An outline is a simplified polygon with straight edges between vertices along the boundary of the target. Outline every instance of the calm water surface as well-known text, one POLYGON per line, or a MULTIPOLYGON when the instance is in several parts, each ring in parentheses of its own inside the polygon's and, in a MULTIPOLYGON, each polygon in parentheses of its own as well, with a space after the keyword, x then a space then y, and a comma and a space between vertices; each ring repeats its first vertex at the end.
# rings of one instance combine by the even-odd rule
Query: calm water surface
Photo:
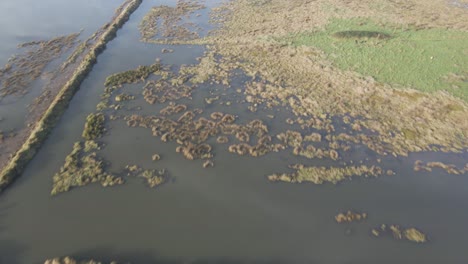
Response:
MULTIPOLYGON (((444 161, 461 165, 468 159, 467 153, 453 155, 419 154, 386 162, 385 166, 396 171, 396 176, 383 176, 377 179, 355 179, 337 186, 305 184, 300 185, 268 183, 264 175, 283 171, 286 165, 298 162, 293 156, 270 154, 260 158, 241 157, 228 153, 224 148, 216 148, 216 167, 203 170, 200 161, 188 161, 174 151, 176 143, 164 143, 152 136, 150 130, 128 127, 121 122, 112 122, 110 132, 102 140, 108 145, 100 154, 112 163, 111 170, 118 171, 128 164, 137 164, 146 168, 167 168, 174 180, 156 189, 147 188, 137 178, 122 186, 104 189, 96 185, 78 188, 56 197, 50 197, 52 178, 70 152, 75 141, 79 141, 86 116, 94 111, 102 93, 104 80, 109 74, 152 63, 158 57, 175 68, 182 64, 195 64, 197 57, 202 56, 205 48, 197 46, 175 46, 172 54, 161 54, 162 45, 145 44, 138 41, 137 25, 148 9, 161 1, 145 1, 101 56, 93 71, 85 81, 58 125, 22 177, 8 190, 0 196, 0 263, 22 264, 40 263, 47 258, 66 255, 125 260, 135 263, 182 263, 186 261, 212 262, 325 263, 468 263, 466 247, 468 243, 468 177, 438 173, 426 174, 413 172, 412 165, 416 159, 444 161), (384 238, 377 239, 370 236, 370 229, 383 223, 415 226, 428 233, 431 241, 427 244, 420 245, 384 238), (367 211, 370 217, 364 224, 339 225, 334 222, 334 215, 348 209, 367 211), (161 153, 163 159, 156 164, 150 160, 153 153, 161 153)), ((37 15, 29 5, 39 7, 38 2, 24 1, 1 1, 0 6, 1 13, 19 13, 15 28, 1 28, 14 44, 13 35, 20 39, 18 32, 33 38, 70 33, 82 27, 98 28, 110 16, 120 1, 44 1, 58 6, 47 10, 47 15, 37 15), (48 25, 39 25, 27 17, 36 17, 48 25), (85 13, 90 18, 83 19, 85 13)), ((200 106, 210 87, 199 87, 189 105, 200 106)), ((235 104, 229 110, 243 117, 248 112, 235 104)), ((147 113, 157 110, 147 106, 141 111, 147 113)), ((271 129, 283 130, 287 128, 285 124, 271 129)), ((10 48, 6 45, 2 47, 1 56, 10 48)), ((275 115, 287 115, 287 110, 275 115)), ((209 111, 219 110, 214 106, 209 111)))
MULTIPOLYGON (((26 0, 2 0, 0 3, 0 25, 2 25, 0 32, 0 67, 4 66, 12 55, 24 53, 24 49, 17 49, 17 45, 25 42, 51 39, 55 37, 79 32, 83 30, 80 37, 83 40, 92 34, 99 28, 110 20, 113 15, 115 10, 123 1, 117 0, 100 1, 90 0, 77 1, 71 0, 46 0, 42 1, 26 0)), ((35 97, 41 94, 42 88, 48 82, 40 78, 31 84, 30 91, 27 95, 21 97, 11 96, 0 99, 0 130, 8 132, 24 127, 29 106, 35 97)), ((66 58, 71 51, 71 49, 66 55, 50 64, 55 65, 66 58)), ((45 71, 52 71, 53 67, 48 66, 45 71)))

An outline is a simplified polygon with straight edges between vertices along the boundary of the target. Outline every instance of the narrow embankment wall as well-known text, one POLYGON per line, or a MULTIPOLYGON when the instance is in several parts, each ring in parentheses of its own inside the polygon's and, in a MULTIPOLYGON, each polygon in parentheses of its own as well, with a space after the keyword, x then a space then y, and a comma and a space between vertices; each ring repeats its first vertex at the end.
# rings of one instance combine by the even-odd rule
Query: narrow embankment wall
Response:
POLYGON ((143 0, 126 0, 117 11, 111 22, 106 26, 101 34, 80 63, 76 68, 72 76, 61 89, 48 108, 35 125, 28 138, 3 169, 0 175, 0 193, 19 176, 23 171, 28 163, 35 155, 67 107, 74 94, 79 88, 82 82, 92 69, 97 60, 98 55, 104 51, 106 44, 116 37, 116 32, 127 22, 130 16, 141 4, 143 0))

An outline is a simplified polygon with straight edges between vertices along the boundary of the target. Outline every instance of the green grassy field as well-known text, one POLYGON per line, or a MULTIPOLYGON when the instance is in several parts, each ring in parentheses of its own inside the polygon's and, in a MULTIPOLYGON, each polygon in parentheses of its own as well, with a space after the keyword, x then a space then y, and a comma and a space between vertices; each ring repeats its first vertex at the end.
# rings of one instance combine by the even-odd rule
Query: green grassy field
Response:
POLYGON ((468 32, 443 29, 416 29, 409 27, 379 26, 368 20, 360 19, 347 20, 335 19, 324 30, 304 33, 288 37, 287 41, 295 45, 303 45, 314 46, 324 51, 337 67, 347 70, 352 70, 373 77, 378 81, 389 83, 398 86, 410 87, 422 91, 431 92, 441 90, 445 90, 451 94, 468 102, 468 32))

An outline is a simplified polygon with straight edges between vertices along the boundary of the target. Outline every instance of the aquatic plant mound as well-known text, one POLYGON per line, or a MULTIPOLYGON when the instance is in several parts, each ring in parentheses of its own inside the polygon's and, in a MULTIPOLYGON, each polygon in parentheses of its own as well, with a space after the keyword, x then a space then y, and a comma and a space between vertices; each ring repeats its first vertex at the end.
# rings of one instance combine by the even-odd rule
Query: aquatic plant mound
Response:
POLYGON ((386 39, 391 38, 391 35, 386 33, 375 31, 356 30, 352 30, 350 31, 342 31, 333 33, 332 36, 336 38, 343 39, 369 39, 373 38, 378 39, 386 39))
POLYGON ((409 228, 403 228, 398 225, 389 225, 383 224, 379 227, 371 230, 372 234, 376 237, 379 237, 383 235, 391 235, 394 239, 399 240, 405 240, 416 243, 427 243, 427 236, 421 231, 413 227, 409 228))
POLYGON ((73 151, 65 158, 65 164, 61 167, 60 172, 53 176, 53 188, 50 194, 54 195, 68 191, 71 187, 83 186, 91 183, 100 182, 103 187, 110 186, 119 184, 123 184, 123 179, 105 172, 104 163, 101 159, 98 158, 95 152, 89 152, 95 150, 93 146, 98 146, 95 144, 86 144, 85 150, 80 142, 74 143, 73 151))
POLYGON ((104 126, 105 118, 104 114, 100 113, 96 114, 92 113, 87 117, 82 137, 88 140, 93 140, 100 137, 104 132, 104 126))
POLYGON ((188 22, 184 23, 183 18, 189 18, 196 11, 206 7, 197 0, 178 0, 176 6, 172 7, 163 5, 154 7, 148 12, 140 23, 139 29, 142 36, 141 39, 145 42, 164 42, 182 40, 192 40, 198 38, 200 29, 193 23, 188 22))
POLYGON ((423 243, 427 241, 426 235, 420 231, 414 228, 411 228, 404 230, 404 235, 407 240, 418 243, 423 243))
POLYGON ((335 221, 338 223, 348 223, 356 221, 359 222, 362 220, 368 219, 367 218, 367 213, 359 213, 348 210, 346 213, 340 213, 335 216, 335 221))
POLYGON ((155 64, 147 66, 140 66, 136 69, 123 72, 114 74, 106 78, 105 85, 106 87, 115 86, 119 86, 123 84, 130 83, 135 83, 143 80, 147 78, 151 73, 155 73, 161 69, 161 67, 159 63, 155 63, 155 64))
POLYGON ((364 165, 357 167, 353 166, 341 168, 335 167, 306 167, 302 165, 297 165, 293 168, 296 168, 296 172, 291 174, 275 174, 268 176, 268 180, 275 182, 278 181, 294 183, 311 182, 317 184, 321 184, 326 182, 330 182, 334 184, 344 180, 353 176, 363 175, 367 177, 372 176, 377 177, 383 173, 383 169, 377 166, 373 166, 369 167, 364 165))
POLYGON ((388 83, 398 88, 402 86, 411 88, 426 92, 433 92, 443 90, 466 101, 468 100, 468 85, 466 81, 468 77, 466 70, 468 66, 465 43, 468 43, 468 33, 456 30, 432 28, 428 29, 419 29, 393 24, 379 24, 369 19, 334 19, 321 31, 304 32, 291 36, 282 38, 296 46, 304 45, 314 47, 324 51, 330 61, 337 67, 341 69, 354 71, 366 76, 371 76, 378 81, 388 83), (354 30, 342 30, 352 28, 354 30))

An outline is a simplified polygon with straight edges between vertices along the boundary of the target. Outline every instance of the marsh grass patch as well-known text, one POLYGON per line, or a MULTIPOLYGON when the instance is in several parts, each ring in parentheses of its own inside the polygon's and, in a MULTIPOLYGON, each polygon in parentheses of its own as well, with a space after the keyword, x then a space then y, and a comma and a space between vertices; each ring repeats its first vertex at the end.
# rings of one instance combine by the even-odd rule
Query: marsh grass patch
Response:
POLYGON ((334 19, 321 31, 304 32, 281 39, 287 43, 297 46, 313 46, 325 52, 334 65, 341 69, 354 71, 366 76, 371 76, 378 81, 388 83, 398 87, 408 87, 427 92, 432 92, 443 90, 461 99, 468 100, 468 82, 460 81, 467 78, 468 61, 466 57, 466 43, 468 43, 468 33, 463 31, 437 28, 423 29, 414 28, 407 26, 389 24, 381 25, 365 19, 334 19), (458 76, 458 78, 447 78, 447 76, 458 76))

